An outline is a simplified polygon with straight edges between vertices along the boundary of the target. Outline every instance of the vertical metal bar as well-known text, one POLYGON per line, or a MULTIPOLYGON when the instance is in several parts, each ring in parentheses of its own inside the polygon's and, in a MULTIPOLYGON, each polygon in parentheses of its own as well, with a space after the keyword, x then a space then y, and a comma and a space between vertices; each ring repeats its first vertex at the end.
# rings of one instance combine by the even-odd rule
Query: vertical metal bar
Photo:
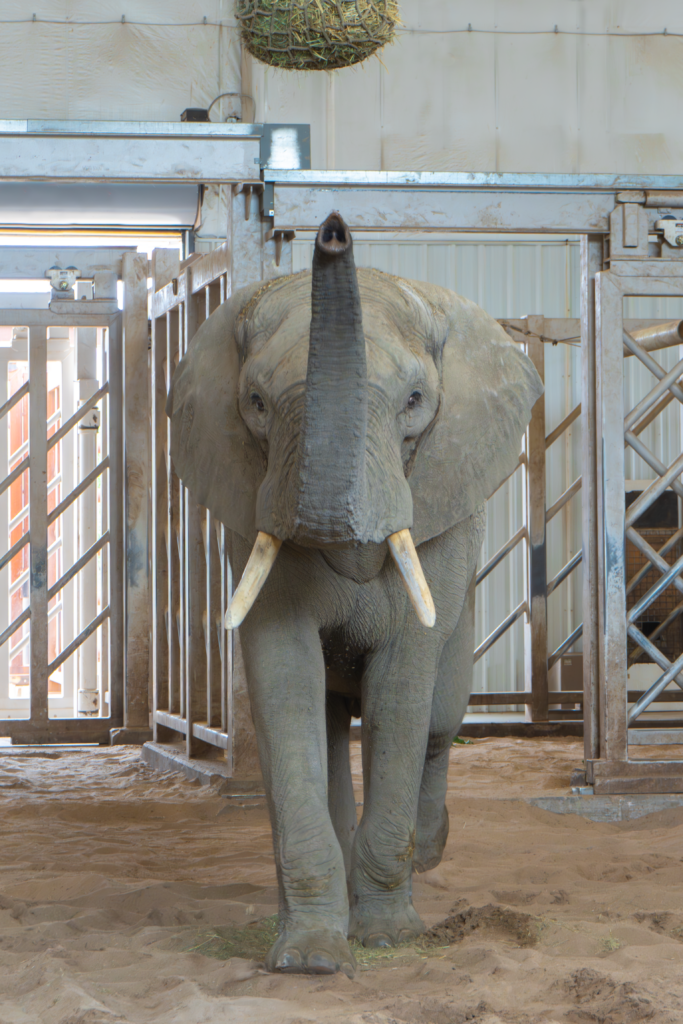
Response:
MULTIPOLYGON (((531 673, 532 702, 527 708, 527 715, 532 722, 544 722, 548 720, 547 611, 546 530, 546 490, 545 401, 543 395, 533 407, 532 416, 527 432, 527 468, 528 550, 529 554, 528 571, 528 598, 530 615, 531 673)), ((530 338, 527 344, 527 353, 544 381, 544 359, 543 342, 536 338, 530 338)))
POLYGON ((47 486, 47 330, 43 328, 29 328, 28 360, 29 364, 29 445, 30 461, 29 484, 30 532, 30 718, 32 725, 46 724, 48 719, 48 596, 48 569, 47 486))
MULTIPOLYGON (((69 332, 71 345, 61 356, 62 373, 60 386, 62 418, 62 424, 75 412, 77 401, 75 342, 78 335, 73 327, 69 332)), ((76 620, 78 581, 73 579, 62 591, 62 649, 74 639, 79 630, 76 620)), ((108 660, 108 646, 102 646, 102 628, 95 638, 95 670, 94 677, 100 717, 108 717, 108 703, 106 679, 106 671, 108 660)), ((71 567, 76 559, 75 544, 77 540, 75 524, 78 501, 64 512, 61 523, 61 573, 71 567)), ((77 482, 76 476, 77 462, 75 455, 76 440, 73 436, 64 438, 58 445, 58 455, 62 479, 61 496, 69 494, 77 482)), ((74 692, 74 669, 80 660, 76 656, 62 665, 62 701, 66 702, 74 692)), ((104 605, 99 604, 101 589, 101 554, 94 561, 92 570, 94 598, 98 613, 104 605)), ((98 378, 102 335, 102 329, 95 329, 95 377, 98 378)), ((98 444, 101 444, 100 431, 96 431, 95 457, 98 462, 98 444)), ((95 537, 100 522, 95 512, 95 537)))
MULTIPOLYGON (((183 573, 181 559, 182 543, 181 539, 180 486, 171 461, 171 421, 165 417, 165 459, 166 471, 167 527, 168 588, 167 595, 168 685, 168 708, 171 712, 181 714, 185 699, 182 695, 182 617, 181 582, 183 573)), ((179 312, 175 310, 166 314, 166 368, 165 372, 166 394, 169 389, 179 352, 179 312)))
MULTIPOLYGON (((104 710, 104 693, 109 695, 106 718, 111 716, 110 670, 109 656, 110 632, 109 619, 105 619, 100 628, 100 678, 102 694, 102 706, 104 710)), ((107 544, 100 554, 100 610, 107 604, 109 597, 109 549, 107 544)), ((101 518, 100 527, 101 535, 109 529, 109 513, 110 491, 108 473, 103 473, 100 479, 101 518)), ((101 428, 99 434, 101 459, 109 455, 109 414, 110 394, 104 397, 101 405, 102 411, 101 428)), ((108 350, 109 332, 105 329, 98 329, 98 345, 100 357, 100 384, 108 380, 108 350)), ((70 522, 68 510, 65 519, 67 529, 70 522)))
POLYGON ((203 620, 206 655, 206 721, 208 726, 215 725, 213 710, 212 676, 216 669, 213 643, 214 625, 213 619, 214 607, 212 596, 213 583, 212 562, 212 537, 213 533, 212 518, 210 511, 206 509, 204 513, 203 531, 205 564, 205 604, 206 610, 203 620))
MULTIPOLYGON (((188 589, 186 552, 187 548, 187 490, 178 480, 178 559, 179 565, 178 592, 179 670, 179 712, 182 718, 187 716, 187 635, 188 631, 187 620, 187 599, 188 589)), ((178 341, 178 360, 184 355, 184 308, 181 304, 175 312, 173 319, 177 321, 178 341)), ((170 444, 170 422, 169 424, 169 446, 170 444)))
POLYGON ((179 671, 178 675, 179 683, 179 713, 182 717, 186 717, 187 693, 187 575, 186 550, 187 546, 186 531, 186 505, 187 491, 180 482, 178 488, 178 562, 179 566, 178 579, 178 610, 179 658, 179 671))
POLYGON ((196 503, 188 490, 184 488, 186 504, 186 541, 185 554, 187 587, 183 593, 186 604, 186 695, 185 716, 187 728, 186 733, 186 754, 191 757, 196 744, 192 736, 193 722, 206 720, 207 660, 207 650, 204 627, 206 612, 206 561, 203 534, 204 509, 196 503))
POLYGON ((582 576, 583 633, 582 637, 584 705, 584 756, 586 761, 600 757, 599 713, 598 584, 598 525, 596 447, 596 348, 595 325, 595 276, 602 268, 603 241, 601 235, 582 235, 580 249, 581 282, 580 297, 581 306, 582 412, 581 417, 582 439, 582 576))
MULTIPOLYGON (((184 510, 184 583, 182 590, 185 625, 185 656, 184 660, 185 680, 186 755, 190 757, 196 744, 192 734, 192 723, 202 719, 202 711, 206 697, 206 646, 204 638, 204 619, 206 611, 206 562, 202 526, 205 514, 188 489, 182 486, 184 510)), ((205 297, 201 292, 195 297, 192 293, 192 265, 185 270, 187 283, 186 290, 187 299, 184 304, 181 344, 181 357, 186 353, 190 342, 195 333, 200 319, 198 305, 205 297)))
POLYGON ((600 758, 609 761, 626 761, 628 756, 627 721, 627 655, 624 534, 625 506, 624 479, 624 445, 623 322, 623 298, 620 286, 610 272, 600 272, 595 275, 596 315, 597 444, 596 455, 598 502, 598 597, 600 660, 600 758))
MULTIPOLYGON (((10 582, 11 578, 11 563, 0 571, 0 630, 4 631, 9 624, 11 616, 10 582)), ((10 501, 11 489, 8 487, 4 495, 0 496, 0 557, 10 549, 10 537, 9 524, 11 517, 11 508, 10 501)), ((10 661, 9 656, 10 645, 8 641, 0 650, 0 706, 4 708, 9 706, 10 661)), ((10 432, 8 415, 0 420, 0 475, 3 480, 9 472, 9 454, 10 432)), ((0 352, 0 403, 4 403, 8 397, 8 364, 10 352, 6 348, 0 352)), ((0 715, 3 719, 7 717, 7 712, 3 710, 0 715)))
MULTIPOLYGON (((100 710, 97 657, 98 637, 93 635, 82 643, 74 659, 77 670, 77 713, 79 717, 94 717, 100 710)), ((75 376, 78 404, 86 402, 98 389, 97 370, 97 329, 93 327, 75 328, 75 376)), ((92 484, 76 502, 77 556, 84 554, 97 539, 97 484, 92 484)), ((77 479, 82 480, 94 469, 97 460, 98 418, 96 410, 92 410, 79 423, 75 431, 77 439, 77 479)), ((76 632, 85 628, 91 620, 96 603, 97 581, 97 566, 94 560, 78 574, 76 589, 78 602, 76 632)), ((77 300, 93 298, 93 284, 87 281, 76 282, 75 295, 77 300)), ((60 525, 62 538, 66 535, 67 521, 63 518, 60 525)), ((115 278, 109 291, 116 294, 115 278)), ((62 387, 62 401, 64 409, 64 393, 62 387)))
POLYGON ((152 611, 152 637, 153 723, 154 739, 159 738, 155 712, 160 709, 170 709, 169 688, 169 651, 171 632, 175 627, 171 620, 169 601, 169 565, 171 554, 172 537, 168 512, 168 479, 166 441, 167 421, 165 410, 167 391, 165 375, 165 365, 167 357, 167 317, 152 318, 151 383, 151 548, 152 574, 151 589, 152 611))
POLYGON ((125 474, 124 478, 125 530, 125 658, 124 724, 126 728, 147 730, 150 724, 149 627, 148 494, 149 464, 148 436, 149 430, 147 284, 148 262, 146 253, 124 253, 122 271, 124 291, 123 332, 125 474))
POLYGON ((249 220, 244 219, 244 196, 240 195, 233 195, 228 207, 232 206, 228 228, 233 257, 231 267, 231 288, 233 292, 243 286, 263 280, 267 276, 264 261, 263 230, 261 222, 259 202, 251 202, 249 220), (239 253, 239 259, 234 258, 234 253, 239 253))
POLYGON ((123 387, 122 323, 120 314, 112 318, 109 330, 109 435, 108 444, 110 456, 109 481, 110 506, 109 511, 110 536, 109 551, 110 655, 110 710, 112 727, 123 725, 124 685, 124 666, 123 573, 124 553, 123 520, 123 387))

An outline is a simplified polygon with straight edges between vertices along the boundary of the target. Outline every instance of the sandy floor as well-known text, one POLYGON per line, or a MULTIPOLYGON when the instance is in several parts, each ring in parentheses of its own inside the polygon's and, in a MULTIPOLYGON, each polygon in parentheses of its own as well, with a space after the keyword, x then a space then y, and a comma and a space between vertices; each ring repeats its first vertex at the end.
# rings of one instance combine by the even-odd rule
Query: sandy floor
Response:
POLYGON ((581 762, 578 740, 487 740, 453 748, 449 799, 451 834, 443 864, 414 881, 415 904, 429 927, 451 916, 452 945, 399 949, 390 957, 367 956, 355 980, 267 976, 256 959, 215 957, 257 941, 263 926, 244 927, 276 913, 276 898, 268 822, 263 806, 238 807, 198 786, 146 768, 133 747, 24 757, 0 753, 0 1024, 176 1024, 302 1024, 310 1021, 340 1024, 560 1024, 622 1024, 683 1022, 683 807, 617 826, 547 813, 514 798, 566 793, 570 770, 581 762))

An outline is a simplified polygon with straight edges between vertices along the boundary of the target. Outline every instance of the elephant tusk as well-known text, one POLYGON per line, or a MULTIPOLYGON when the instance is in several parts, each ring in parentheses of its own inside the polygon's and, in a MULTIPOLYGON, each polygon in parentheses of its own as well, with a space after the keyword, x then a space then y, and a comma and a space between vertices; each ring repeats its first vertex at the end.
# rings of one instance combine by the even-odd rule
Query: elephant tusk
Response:
POLYGON ((420 621, 425 627, 433 627, 436 619, 436 613, 434 603, 420 563, 418 555, 409 530, 405 529, 388 536, 388 543, 392 556, 401 575, 409 597, 420 621))
POLYGON ((268 576, 282 543, 277 537, 264 532, 259 532, 239 584, 230 602, 225 618, 225 629, 235 629, 240 626, 253 604, 268 576))

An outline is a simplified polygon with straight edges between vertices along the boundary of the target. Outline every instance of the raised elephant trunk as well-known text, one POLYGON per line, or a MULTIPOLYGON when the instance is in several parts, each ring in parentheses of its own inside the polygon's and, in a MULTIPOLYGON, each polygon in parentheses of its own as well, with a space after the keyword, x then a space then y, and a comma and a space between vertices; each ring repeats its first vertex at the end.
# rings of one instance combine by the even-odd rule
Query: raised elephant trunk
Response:
POLYGON ((299 491, 296 509, 295 534, 310 542, 326 544, 361 540, 367 505, 366 473, 365 468, 368 409, 366 353, 360 299, 350 231, 338 213, 332 213, 320 227, 315 244, 312 271, 312 309, 303 419, 299 444, 299 491))

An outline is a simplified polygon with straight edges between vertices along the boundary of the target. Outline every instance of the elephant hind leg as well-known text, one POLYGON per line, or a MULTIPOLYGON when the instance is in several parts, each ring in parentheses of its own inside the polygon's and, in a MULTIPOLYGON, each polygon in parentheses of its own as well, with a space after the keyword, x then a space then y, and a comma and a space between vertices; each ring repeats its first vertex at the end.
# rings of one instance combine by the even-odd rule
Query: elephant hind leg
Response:
POLYGON ((469 587, 459 621, 453 633, 445 645, 440 659, 433 700, 428 743, 419 797, 416 833, 416 845, 413 860, 414 870, 420 873, 440 864, 449 832, 449 818, 445 804, 450 753, 453 739, 463 719, 471 690, 473 667, 475 581, 473 577, 469 587))
POLYGON ((333 826, 342 851, 347 878, 350 872, 351 850, 357 825, 357 819, 349 756, 349 743, 351 716, 348 698, 328 691, 326 698, 327 741, 328 759, 328 807, 333 826))

